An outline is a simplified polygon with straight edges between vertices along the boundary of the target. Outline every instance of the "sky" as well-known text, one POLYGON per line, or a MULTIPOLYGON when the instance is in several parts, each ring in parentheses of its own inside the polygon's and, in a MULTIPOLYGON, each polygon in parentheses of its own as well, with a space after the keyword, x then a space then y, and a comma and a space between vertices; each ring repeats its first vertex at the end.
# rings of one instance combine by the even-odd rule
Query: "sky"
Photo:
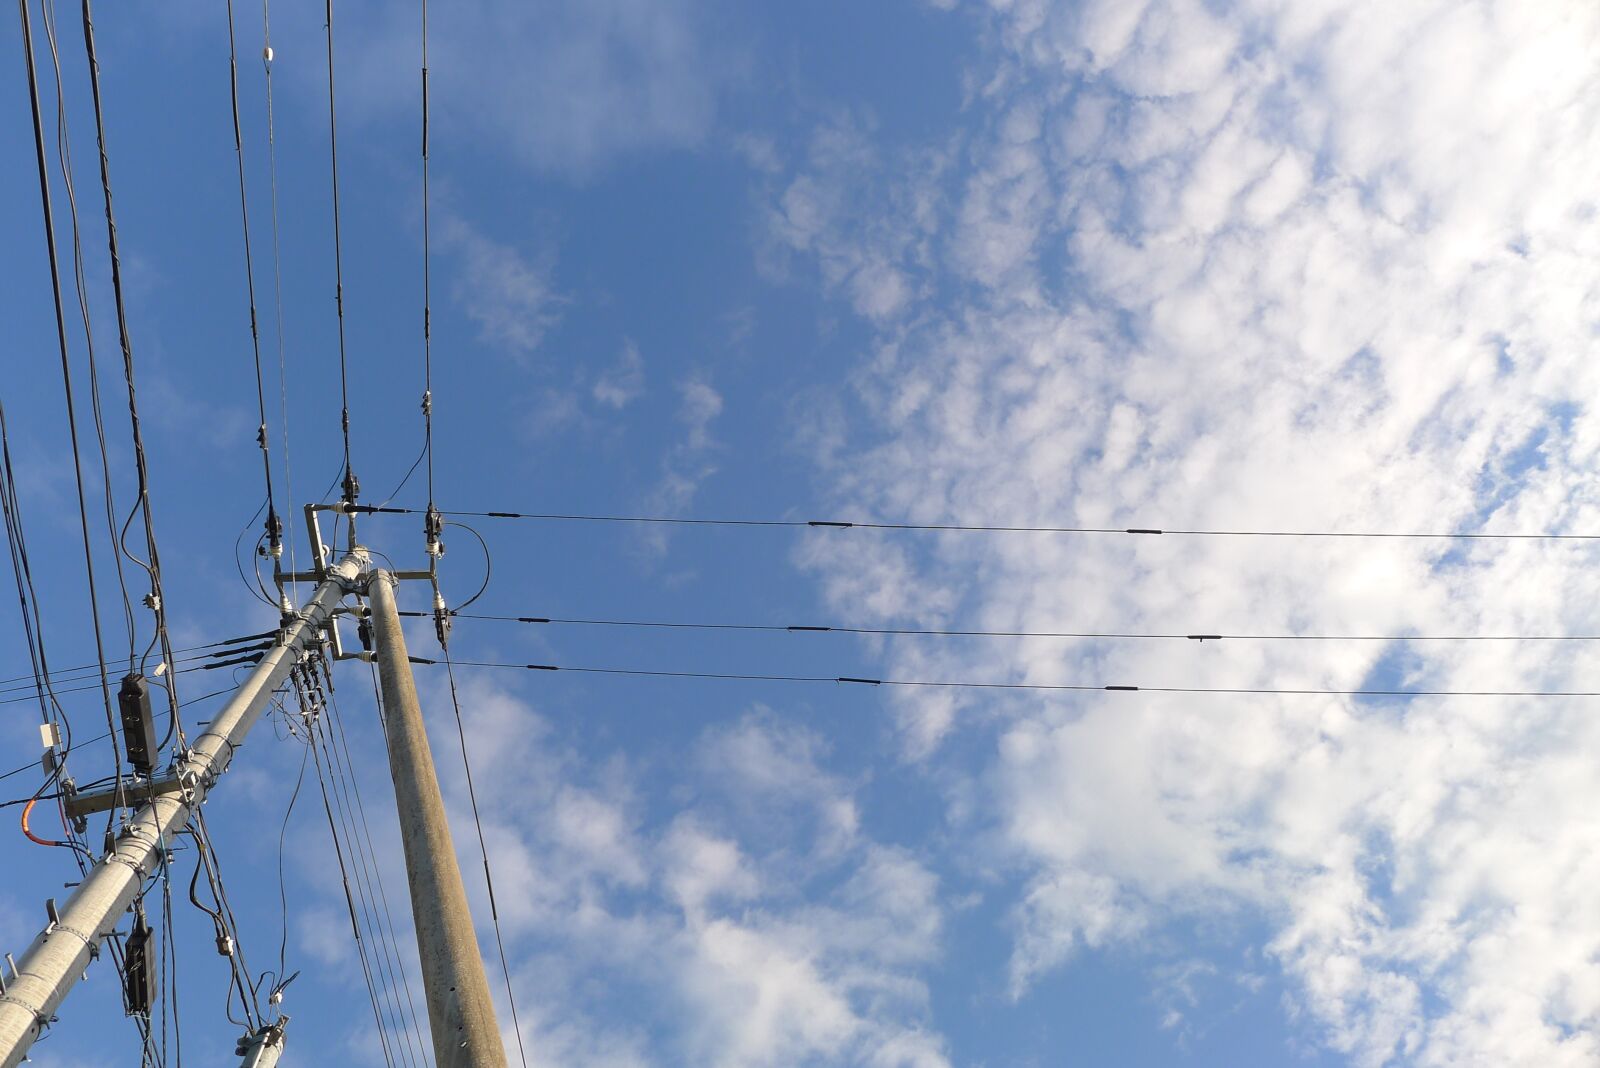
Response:
MULTIPOLYGON (((892 523, 1329 532, 1600 533, 1600 8, 1580 0, 437 0, 430 9, 430 238, 435 498, 467 510, 892 523)), ((438 667, 418 665, 421 694, 511 1063, 585 1065, 1588 1065, 1600 1060, 1600 751, 1596 698, 891 689, 867 686, 458 669, 464 724, 520 1035, 501 975, 448 687, 438 667)), ((1367 637, 1369 640, 898 636, 541 625, 458 619, 450 651, 459 659, 709 673, 1312 691, 1594 691, 1589 642, 1549 638, 1600 634, 1594 540, 1200 537, 471 520, 493 569, 475 609, 492 615, 876 628, 1367 637)), ((224 8, 220 4, 103 5, 95 13, 114 204, 173 641, 180 647, 272 627, 277 615, 251 591, 263 492, 224 8)), ((272 8, 270 166, 262 9, 237 4, 238 96, 270 446, 290 553, 304 563, 299 506, 328 498, 342 461, 327 68, 321 4, 272 8)), ((333 30, 350 452, 366 501, 422 507, 421 13, 417 6, 339 0, 333 30)), ((262 721, 205 808, 243 946, 259 972, 298 971, 285 1065, 384 1064, 313 768, 280 714, 262 721)), ((18 19, 0 18, 0 387, 51 661, 95 661, 18 19)), ((56 14, 90 326, 100 362, 111 486, 124 509, 133 499, 132 467, 79 10, 56 14)), ((368 669, 348 662, 334 673, 380 886, 397 928, 397 971, 416 979, 403 862, 368 669)), ((196 1062, 226 1063, 237 1034, 209 919, 187 902, 187 845, 172 858, 182 1042, 196 1062)), ((44 1068, 131 1064, 139 1044, 103 962, 74 990, 33 1060, 44 1068)), ((0 809, 0 950, 21 952, 76 872, 65 852, 30 845, 0 809)), ((18 612, 0 612, 0 774, 37 760, 37 707, 18 612)), ((34 4, 78 418, 86 435, 88 362, 57 160, 55 76, 34 4)), ((102 511, 93 510, 93 549, 110 659, 120 677, 124 618, 102 511)), ((401 567, 422 566, 419 516, 371 516, 361 538, 401 567)), ((487 577, 472 533, 446 528, 445 597, 460 606, 487 577)), ((178 676, 195 722, 227 670, 178 676)), ((105 742, 81 745, 69 770, 84 782, 111 773, 105 742)), ((94 691, 62 698, 83 738, 105 717, 94 691)), ((128 566, 140 644, 149 639, 141 572, 128 566)), ((0 778, 0 802, 28 796, 42 774, 0 778)), ((425 620, 407 630, 411 652, 437 655, 425 620)), ((427 608, 426 590, 401 589, 402 608, 427 608)))

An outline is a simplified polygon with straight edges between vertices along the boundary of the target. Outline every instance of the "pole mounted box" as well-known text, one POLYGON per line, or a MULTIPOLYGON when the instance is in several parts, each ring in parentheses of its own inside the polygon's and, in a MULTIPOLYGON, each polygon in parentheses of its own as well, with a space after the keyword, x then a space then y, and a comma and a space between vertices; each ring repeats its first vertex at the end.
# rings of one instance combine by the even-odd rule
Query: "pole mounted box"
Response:
POLYGON ((139 674, 128 674, 122 681, 118 699, 126 758, 137 774, 149 777, 152 772, 158 749, 147 679, 139 674))

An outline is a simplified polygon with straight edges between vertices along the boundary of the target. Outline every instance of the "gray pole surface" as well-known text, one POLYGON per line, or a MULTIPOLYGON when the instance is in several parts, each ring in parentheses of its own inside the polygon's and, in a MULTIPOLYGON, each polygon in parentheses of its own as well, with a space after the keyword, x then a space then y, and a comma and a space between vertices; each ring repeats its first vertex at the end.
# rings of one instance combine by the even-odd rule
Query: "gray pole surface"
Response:
POLYGON ((17 964, 17 974, 0 997, 0 1068, 16 1068, 73 986, 159 864, 160 848, 184 828, 265 708, 277 687, 287 678, 303 650, 310 646, 342 597, 352 590, 367 564, 366 549, 356 548, 331 569, 296 620, 282 630, 279 643, 267 652, 249 676, 174 767, 175 774, 190 786, 185 792, 157 795, 139 809, 117 838, 114 849, 96 863, 58 912, 59 917, 34 940, 17 964))
POLYGON ((382 570, 371 573, 368 591, 384 707, 387 740, 437 1068, 505 1068, 507 1063, 429 746, 392 588, 394 578, 382 570))

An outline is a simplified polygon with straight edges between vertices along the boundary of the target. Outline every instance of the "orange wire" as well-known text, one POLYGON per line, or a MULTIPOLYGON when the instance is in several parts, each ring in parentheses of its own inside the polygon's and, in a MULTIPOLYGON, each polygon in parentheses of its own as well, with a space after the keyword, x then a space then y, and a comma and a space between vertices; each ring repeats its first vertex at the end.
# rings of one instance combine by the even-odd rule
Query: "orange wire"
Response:
POLYGON ((22 811, 21 820, 21 830, 30 841, 42 846, 66 847, 68 843, 40 838, 31 832, 29 825, 29 820, 32 810, 39 800, 37 796, 28 802, 22 811))

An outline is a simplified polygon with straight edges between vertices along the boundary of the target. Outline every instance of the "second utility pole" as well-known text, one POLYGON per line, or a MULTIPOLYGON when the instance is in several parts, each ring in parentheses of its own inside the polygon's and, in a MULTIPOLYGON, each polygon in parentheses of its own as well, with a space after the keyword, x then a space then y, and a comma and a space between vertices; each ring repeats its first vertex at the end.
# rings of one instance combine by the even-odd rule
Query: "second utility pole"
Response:
POLYGON ((427 738, 410 663, 393 594, 394 577, 383 570, 370 571, 368 593, 372 611, 372 627, 382 691, 387 740, 437 1068, 505 1068, 507 1063, 427 738))

